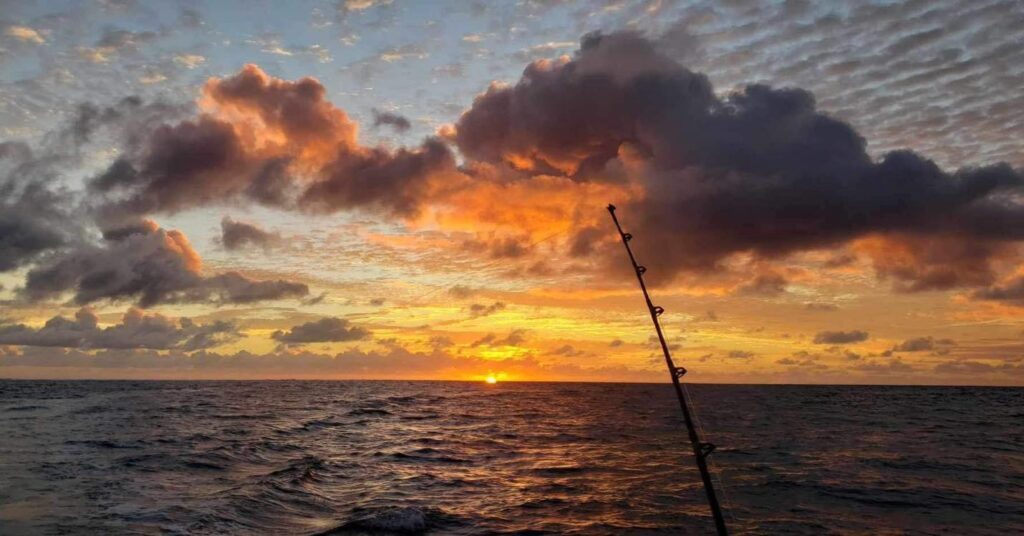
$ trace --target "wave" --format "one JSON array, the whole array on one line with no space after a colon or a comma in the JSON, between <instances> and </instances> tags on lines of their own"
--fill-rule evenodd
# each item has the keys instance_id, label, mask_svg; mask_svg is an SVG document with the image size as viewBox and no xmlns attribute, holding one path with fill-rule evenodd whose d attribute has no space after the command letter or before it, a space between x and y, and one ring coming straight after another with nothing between
<instances>
[{"instance_id":1,"label":"wave","mask_svg":"<svg viewBox=\"0 0 1024 536\"><path fill-rule=\"evenodd\" d=\"M155 383L103 382L83 384L18 384L15 397L0 379L0 480L12 481L10 502L38 509L31 526L11 533L276 534L406 535L411 534L699 534L710 528L706 505L670 386L507 384L501 397L475 384L342 382ZM829 388L836 400L856 410L802 409L800 397L822 398L814 388L691 386L718 449L714 458L736 534L981 534L1024 533L1017 489L1022 477L1020 419L1024 390L972 391L965 397L927 396L933 389ZM70 392L86 396L75 402L45 402L45 396ZM543 414L531 420L513 416Z\"/></svg>"},{"instance_id":2,"label":"wave","mask_svg":"<svg viewBox=\"0 0 1024 536\"><path fill-rule=\"evenodd\" d=\"M186 467L192 469L207 470L222 471L226 469L226 467L222 465L216 463L203 461L194 460L192 461L186 461L182 464Z\"/></svg>"},{"instance_id":3,"label":"wave","mask_svg":"<svg viewBox=\"0 0 1024 536\"><path fill-rule=\"evenodd\" d=\"M468 464L472 461L450 455L445 455L434 449L426 448L421 449L417 449L408 453L404 452L398 452L388 453L378 452L374 455L388 457L399 461L416 462L432 462L450 464Z\"/></svg>"},{"instance_id":4,"label":"wave","mask_svg":"<svg viewBox=\"0 0 1024 536\"><path fill-rule=\"evenodd\" d=\"M387 416L394 415L390 411L378 408L357 408L349 411L346 415L353 416Z\"/></svg>"},{"instance_id":5,"label":"wave","mask_svg":"<svg viewBox=\"0 0 1024 536\"><path fill-rule=\"evenodd\" d=\"M138 449L143 447L140 445L133 445L124 443L120 443L109 440L68 440L63 443L67 445L85 446L106 449Z\"/></svg>"},{"instance_id":6,"label":"wave","mask_svg":"<svg viewBox=\"0 0 1024 536\"><path fill-rule=\"evenodd\" d=\"M25 406L19 406L11 407L4 410L7 412L11 412L32 411L36 410L49 409L47 406L35 405L27 405Z\"/></svg>"},{"instance_id":7,"label":"wave","mask_svg":"<svg viewBox=\"0 0 1024 536\"><path fill-rule=\"evenodd\" d=\"M268 477L273 479L283 477L293 483L302 484L322 482L329 465L328 461L318 457L313 456L309 456L292 461L285 467L269 474Z\"/></svg>"},{"instance_id":8,"label":"wave","mask_svg":"<svg viewBox=\"0 0 1024 536\"><path fill-rule=\"evenodd\" d=\"M456 516L438 509L409 506L387 506L354 510L352 519L339 526L324 532L320 532L315 536L344 535L389 536L424 534L435 531L449 531L457 527L466 525L466 521Z\"/></svg>"},{"instance_id":9,"label":"wave","mask_svg":"<svg viewBox=\"0 0 1024 536\"><path fill-rule=\"evenodd\" d=\"M579 465L561 465L557 466L535 467L530 471L533 473L540 476L558 476L578 474L587 470L587 468Z\"/></svg>"}]
</instances>

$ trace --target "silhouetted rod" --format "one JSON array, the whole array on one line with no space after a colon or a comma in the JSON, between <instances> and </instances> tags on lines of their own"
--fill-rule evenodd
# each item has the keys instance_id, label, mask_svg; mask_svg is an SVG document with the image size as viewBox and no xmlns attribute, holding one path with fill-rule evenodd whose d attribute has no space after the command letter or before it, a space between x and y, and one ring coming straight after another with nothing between
<instances>
[{"instance_id":1,"label":"silhouetted rod","mask_svg":"<svg viewBox=\"0 0 1024 536\"><path fill-rule=\"evenodd\" d=\"M722 513L705 459L716 449L713 444L701 441L693 422L690 409L681 387L680 379L686 372L685 368L676 366L672 358L659 321L659 316L665 312L663 308L652 303L643 277L647 269L637 263L629 243L633 239L632 235L623 231L615 212L616 206L609 204L607 208L619 233L635 272L665 357L665 361L681 408L689 437L718 534L723 536L728 534Z\"/></svg>"}]
</instances>

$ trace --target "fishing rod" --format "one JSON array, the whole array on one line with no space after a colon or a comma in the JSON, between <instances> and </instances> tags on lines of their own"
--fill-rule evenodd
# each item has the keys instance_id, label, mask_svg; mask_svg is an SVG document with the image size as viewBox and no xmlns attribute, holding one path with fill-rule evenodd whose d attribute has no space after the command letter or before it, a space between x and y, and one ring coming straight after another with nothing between
<instances>
[{"instance_id":1,"label":"fishing rod","mask_svg":"<svg viewBox=\"0 0 1024 536\"><path fill-rule=\"evenodd\" d=\"M682 388L680 379L688 372L684 367L676 366L672 358L659 321L659 316L665 312L664 308L653 304L647 289L644 278L646 267L638 264L629 244L633 237L631 234L624 232L617 218L614 205L609 204L607 208L619 233L635 272L662 349L667 367L684 417L685 424L701 477L718 535L724 536L728 534L722 511L715 492L706 459L716 449L714 444L701 441L693 421L690 408Z\"/></svg>"}]
</instances>

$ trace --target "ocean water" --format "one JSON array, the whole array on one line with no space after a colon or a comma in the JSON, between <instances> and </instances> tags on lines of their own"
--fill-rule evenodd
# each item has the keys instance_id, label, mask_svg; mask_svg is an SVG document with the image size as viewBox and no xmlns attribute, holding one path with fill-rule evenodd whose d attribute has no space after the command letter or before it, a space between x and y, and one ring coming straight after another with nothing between
<instances>
[{"instance_id":1,"label":"ocean water","mask_svg":"<svg viewBox=\"0 0 1024 536\"><path fill-rule=\"evenodd\" d=\"M708 534L713 529L670 385L623 384L388 382L72 382L0 381L0 534ZM690 385L689 389L708 438L720 447L713 456L731 529L738 534L1024 534L1024 389L974 388Z\"/></svg>"}]
</instances>

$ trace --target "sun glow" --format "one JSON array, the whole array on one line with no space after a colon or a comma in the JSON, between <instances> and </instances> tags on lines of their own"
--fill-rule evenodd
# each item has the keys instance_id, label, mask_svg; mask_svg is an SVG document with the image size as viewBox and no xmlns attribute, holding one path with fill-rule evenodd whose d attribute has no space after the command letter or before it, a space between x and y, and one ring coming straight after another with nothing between
<instances>
[{"instance_id":1,"label":"sun glow","mask_svg":"<svg viewBox=\"0 0 1024 536\"><path fill-rule=\"evenodd\" d=\"M494 375L488 375L484 381L488 384L495 384L499 381L498 380Z\"/></svg>"}]
</instances>

